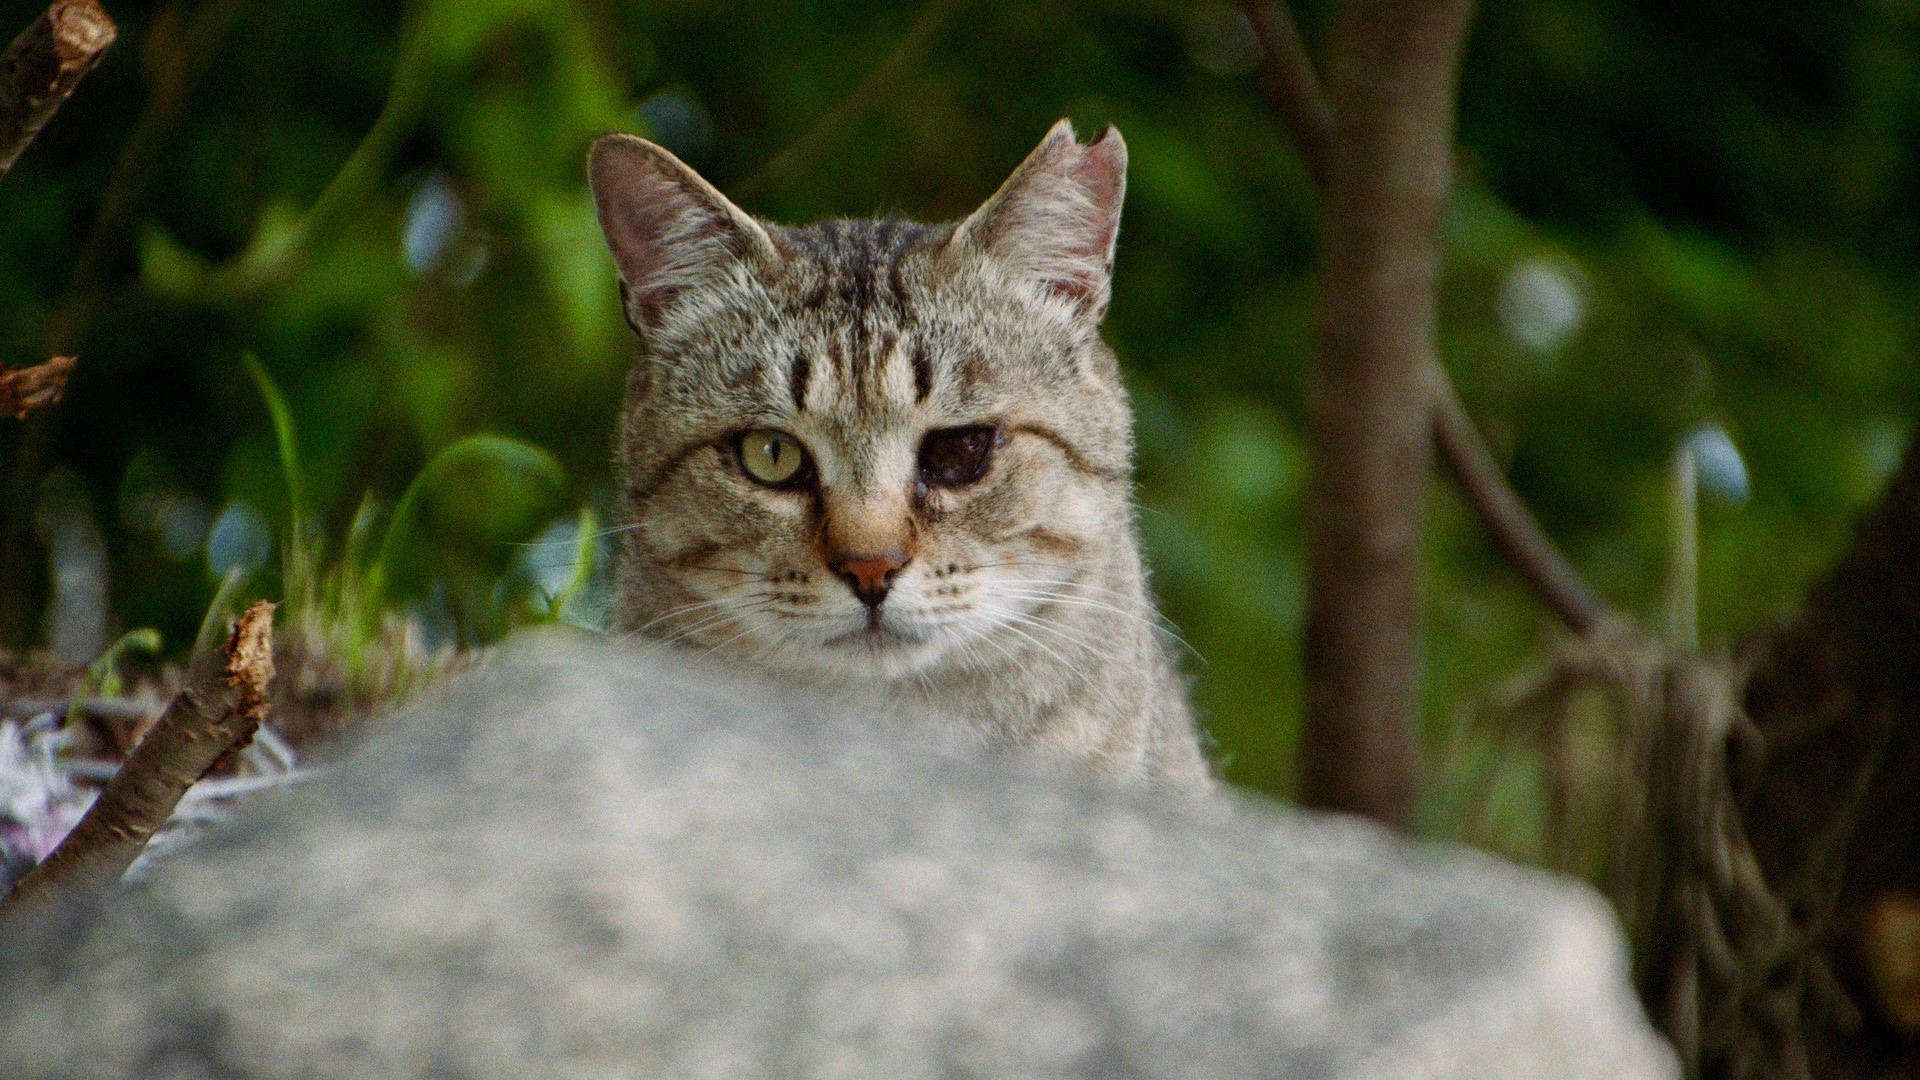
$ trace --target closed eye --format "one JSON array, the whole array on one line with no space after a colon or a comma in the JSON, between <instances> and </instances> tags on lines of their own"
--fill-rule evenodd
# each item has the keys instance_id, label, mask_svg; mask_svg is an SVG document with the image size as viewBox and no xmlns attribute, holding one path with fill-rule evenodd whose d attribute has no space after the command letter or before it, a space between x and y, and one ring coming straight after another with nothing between
<instances>
[{"instance_id":1,"label":"closed eye","mask_svg":"<svg viewBox=\"0 0 1920 1080\"><path fill-rule=\"evenodd\" d=\"M994 453L1005 441L1002 429L997 425L977 425L932 431L923 438L918 457L919 475L921 482L931 487L962 487L979 481L988 470Z\"/></svg>"}]
</instances>

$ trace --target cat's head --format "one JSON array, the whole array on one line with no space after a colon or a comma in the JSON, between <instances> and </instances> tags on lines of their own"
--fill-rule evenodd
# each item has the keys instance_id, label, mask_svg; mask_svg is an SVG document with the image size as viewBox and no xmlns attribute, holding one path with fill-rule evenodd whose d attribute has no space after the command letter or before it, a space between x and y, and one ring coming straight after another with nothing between
<instances>
[{"instance_id":1,"label":"cat's head","mask_svg":"<svg viewBox=\"0 0 1920 1080\"><path fill-rule=\"evenodd\" d=\"M664 149L633 136L607 135L593 149L590 175L602 226L619 269L627 317L645 346L629 385L618 460L628 521L614 629L692 643L786 671L894 679L960 663L983 666L1040 654L1064 659L1091 646L1079 614L1135 604L1139 581L1129 505L1131 424L1114 357L1100 339L1124 188L1126 147L1115 129L1083 146L1063 120L980 210L958 224L928 226L899 221L833 221L792 229L754 220Z\"/></svg>"}]
</instances>

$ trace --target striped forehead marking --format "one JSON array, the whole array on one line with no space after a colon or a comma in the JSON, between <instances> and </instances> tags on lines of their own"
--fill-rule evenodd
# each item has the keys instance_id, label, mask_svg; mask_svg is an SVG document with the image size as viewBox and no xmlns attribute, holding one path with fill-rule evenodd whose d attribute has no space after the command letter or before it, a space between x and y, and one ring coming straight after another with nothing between
<instances>
[{"instance_id":1,"label":"striped forehead marking","mask_svg":"<svg viewBox=\"0 0 1920 1080\"><path fill-rule=\"evenodd\" d=\"M932 246L947 236L950 228L884 218L876 221L829 220L807 228L783 230L782 236L816 282L798 299L799 312L831 311L827 323L829 335L824 357L797 350L788 363L787 388L797 410L807 410L820 383L832 381L832 399L875 408L891 401L925 402L933 390L934 372L929 354L918 334L903 271L909 256Z\"/></svg>"}]
</instances>

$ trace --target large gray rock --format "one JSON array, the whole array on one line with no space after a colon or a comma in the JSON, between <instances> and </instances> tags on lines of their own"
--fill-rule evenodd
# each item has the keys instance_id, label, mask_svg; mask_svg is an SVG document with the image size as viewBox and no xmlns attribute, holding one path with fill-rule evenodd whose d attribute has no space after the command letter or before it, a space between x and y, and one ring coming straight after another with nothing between
<instances>
[{"instance_id":1,"label":"large gray rock","mask_svg":"<svg viewBox=\"0 0 1920 1080\"><path fill-rule=\"evenodd\" d=\"M1203 1077L1638 1078L1676 1075L1626 989L1620 940L1604 907L1587 889L1458 850L1409 846L1361 823L1301 815L1239 798L1177 798L990 760L817 706L780 704L695 670L598 644L528 643L391 722L337 770L258 813L240 830L170 862L101 911L73 906L14 927L0 949L0 1075L8 1077Z\"/></svg>"}]
</instances>

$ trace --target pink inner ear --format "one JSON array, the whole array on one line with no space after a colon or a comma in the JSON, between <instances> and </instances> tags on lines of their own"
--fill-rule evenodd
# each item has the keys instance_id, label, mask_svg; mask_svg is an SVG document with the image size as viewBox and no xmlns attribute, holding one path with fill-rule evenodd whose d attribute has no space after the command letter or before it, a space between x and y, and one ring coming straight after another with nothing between
<instances>
[{"instance_id":1,"label":"pink inner ear","mask_svg":"<svg viewBox=\"0 0 1920 1080\"><path fill-rule=\"evenodd\" d=\"M617 264L630 311L653 327L678 294L706 279L720 263L744 256L749 245L739 234L743 226L725 200L687 167L656 146L632 137L610 136L597 144L590 162L590 180L603 232Z\"/></svg>"},{"instance_id":2,"label":"pink inner ear","mask_svg":"<svg viewBox=\"0 0 1920 1080\"><path fill-rule=\"evenodd\" d=\"M595 156L592 162L591 180L603 233L618 266L623 293L646 322L653 325L679 290L667 282L674 222L696 213L688 194L661 172L661 163L639 150L618 144Z\"/></svg>"},{"instance_id":3,"label":"pink inner ear","mask_svg":"<svg viewBox=\"0 0 1920 1080\"><path fill-rule=\"evenodd\" d=\"M1091 204L1090 213L1078 242L1068 240L1068 252L1086 267L1086 271L1056 284L1055 288L1076 300L1080 300L1103 288L1111 275L1114 246L1124 191L1126 162L1125 149L1115 129L1109 128L1099 140L1086 147L1073 146L1075 157L1069 174L1085 192Z\"/></svg>"}]
</instances>

